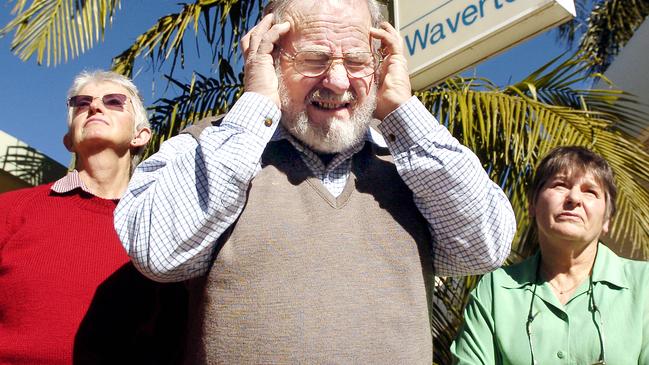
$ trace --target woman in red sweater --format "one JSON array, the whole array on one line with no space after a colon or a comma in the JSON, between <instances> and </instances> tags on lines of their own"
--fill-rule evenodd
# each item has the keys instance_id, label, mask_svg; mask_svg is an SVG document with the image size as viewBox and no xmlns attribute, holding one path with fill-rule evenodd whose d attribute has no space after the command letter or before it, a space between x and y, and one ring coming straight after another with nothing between
<instances>
[{"instance_id":1,"label":"woman in red sweater","mask_svg":"<svg viewBox=\"0 0 649 365\"><path fill-rule=\"evenodd\" d=\"M183 287L154 283L143 277L134 269L113 228L113 211L127 185L132 169L150 138L151 132L142 100L135 86L129 79L111 72L97 71L76 76L68 96L68 132L64 138L64 144L75 156L75 170L54 183L11 192L0 195L0 364L30 364L111 363L156 364L177 362L181 355L186 304Z\"/></svg>"}]
</instances>

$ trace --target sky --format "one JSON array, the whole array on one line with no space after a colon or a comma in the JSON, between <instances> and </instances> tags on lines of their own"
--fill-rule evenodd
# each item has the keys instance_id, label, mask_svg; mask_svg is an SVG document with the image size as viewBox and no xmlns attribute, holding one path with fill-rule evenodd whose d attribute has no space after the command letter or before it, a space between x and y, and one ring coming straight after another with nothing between
<instances>
[{"instance_id":1,"label":"sky","mask_svg":"<svg viewBox=\"0 0 649 365\"><path fill-rule=\"evenodd\" d=\"M145 31L160 17L177 11L179 7L175 1L156 0L156 6L151 7L152 0L131 0L122 2L122 7L115 15L112 27L107 30L104 41L77 58L54 67L39 66L34 58L24 62L10 52L11 34L0 39L0 111L0 130L19 139L67 167L70 162L70 154L63 145L62 139L67 130L65 98L74 76L84 70L109 69L112 57L116 56L129 46L139 34ZM487 77L500 86L519 80L561 53L565 48L556 41L556 32L548 31L522 43L467 70L463 74ZM152 82L159 74L152 71L145 62L139 61L136 65L135 83L148 105L163 95L170 97L176 94L173 90L164 91L160 81L152 88ZM0 0L0 28L11 20L11 2ZM183 78L180 72L180 78L187 82L190 76ZM207 71L199 69L203 74Z\"/></svg>"}]
</instances>

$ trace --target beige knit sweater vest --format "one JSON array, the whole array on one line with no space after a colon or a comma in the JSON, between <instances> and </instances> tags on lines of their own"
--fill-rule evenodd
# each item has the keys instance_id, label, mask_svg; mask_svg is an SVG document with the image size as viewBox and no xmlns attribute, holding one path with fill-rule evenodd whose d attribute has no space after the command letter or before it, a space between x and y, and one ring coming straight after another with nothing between
<instances>
[{"instance_id":1,"label":"beige knit sweater vest","mask_svg":"<svg viewBox=\"0 0 649 365\"><path fill-rule=\"evenodd\" d=\"M237 222L220 242L213 265L194 299L194 321L190 335L190 364L432 364L432 340L430 316L434 278L432 265L431 240L425 221L413 203L412 194L400 178L388 153L377 154L378 149L369 143L353 159L352 173L342 194L336 198L313 176L289 142L270 142L262 158L262 170L251 182L245 207Z\"/></svg>"}]
</instances>

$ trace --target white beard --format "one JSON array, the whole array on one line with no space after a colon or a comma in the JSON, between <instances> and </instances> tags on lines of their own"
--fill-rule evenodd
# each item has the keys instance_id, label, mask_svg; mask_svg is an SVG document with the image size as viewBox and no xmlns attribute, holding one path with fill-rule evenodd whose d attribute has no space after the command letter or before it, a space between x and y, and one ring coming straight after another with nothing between
<instances>
[{"instance_id":1,"label":"white beard","mask_svg":"<svg viewBox=\"0 0 649 365\"><path fill-rule=\"evenodd\" d=\"M292 105L287 88L280 73L278 71L279 92L282 114L281 124L296 138L316 152L325 153L339 153L354 146L360 142L364 136L372 119L376 106L377 85L371 81L369 94L364 103L355 105L353 107L349 121L345 121L338 118L332 118L321 124L310 123L306 110L297 112ZM345 94L335 96L344 101L354 103L357 98L348 90ZM325 93L330 91L322 88L311 91L308 98L315 93Z\"/></svg>"}]
</instances>

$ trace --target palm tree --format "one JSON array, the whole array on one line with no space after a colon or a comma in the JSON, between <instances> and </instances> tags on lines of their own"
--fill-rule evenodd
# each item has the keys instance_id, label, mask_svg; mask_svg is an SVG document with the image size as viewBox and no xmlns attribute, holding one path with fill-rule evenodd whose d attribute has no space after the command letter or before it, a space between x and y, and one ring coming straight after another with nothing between
<instances>
[{"instance_id":1,"label":"palm tree","mask_svg":"<svg viewBox=\"0 0 649 365\"><path fill-rule=\"evenodd\" d=\"M604 73L614 58L630 39L649 14L649 0L576 0L577 17L572 21L566 23L559 28L559 38L570 45L575 39L579 39L579 48L584 55L592 61L590 71Z\"/></svg>"},{"instance_id":2,"label":"palm tree","mask_svg":"<svg viewBox=\"0 0 649 365\"><path fill-rule=\"evenodd\" d=\"M452 77L442 84L416 93L420 98L451 132L478 155L490 175L509 196L517 216L518 230L509 261L515 262L529 255L535 248L534 229L528 216L525 190L538 159L555 146L573 144L589 147L605 157L616 171L619 190L619 213L611 229L611 239L629 243L639 256L649 258L649 158L641 143L629 134L642 129L642 115L635 111L633 99L624 92L615 90L583 90L578 87L598 75L591 72L598 67L588 56L558 57L512 86L499 87L484 79ZM137 59L145 58L167 66L166 79L180 91L175 97L159 99L150 108L152 122L156 135L147 153L156 152L161 142L176 134L187 125L205 117L227 111L242 92L241 62L238 56L238 40L258 19L265 0L195 0L195 3L181 5L179 12L160 18L127 49L113 59L113 69L130 76ZM16 0L14 19L0 31L1 36L14 31L12 50L25 61L35 54L39 63L55 64L77 56L100 40L119 7L119 0L35 0L28 8L25 0ZM477 277L461 278L438 278L432 318L435 337L435 363L446 364L450 362L449 346L462 319L462 309ZM210 47L210 57L218 67L208 77L196 70L188 84L174 78L174 69L184 61L184 41L198 38ZM609 8L617 11L622 0L608 0ZM597 44L600 50L611 48L589 41L583 44ZM606 12L602 4L595 12ZM186 30L194 30L192 38Z\"/></svg>"}]
</instances>

